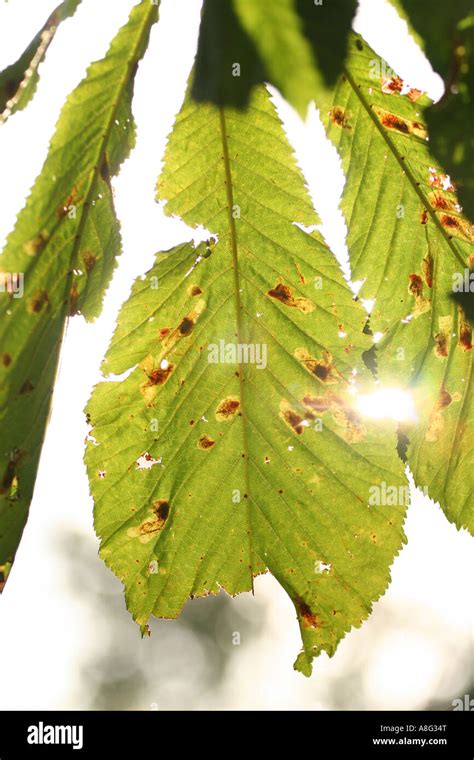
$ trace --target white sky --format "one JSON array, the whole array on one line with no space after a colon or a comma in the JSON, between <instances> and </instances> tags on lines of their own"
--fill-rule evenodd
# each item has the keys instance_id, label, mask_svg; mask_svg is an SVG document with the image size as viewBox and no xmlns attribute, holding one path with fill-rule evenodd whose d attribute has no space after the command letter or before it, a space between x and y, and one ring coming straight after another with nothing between
<instances>
[{"instance_id":1,"label":"white sky","mask_svg":"<svg viewBox=\"0 0 474 760\"><path fill-rule=\"evenodd\" d=\"M98 368L111 335L118 308L127 295L133 279L150 267L155 253L190 237L183 224L165 217L153 197L166 137L179 106L196 45L200 0L162 0L160 23L153 29L150 49L138 73L134 111L138 125L138 145L116 182L116 206L122 225L124 252L101 318L91 326L76 317L69 327L51 419L30 516L12 574L0 602L0 708L81 708L88 702L80 689L77 655L91 647L101 629L83 600L71 597L63 558L53 544L72 528L92 537L92 504L82 460L86 427L82 411L98 377ZM230 708L325 707L324 685L339 678L369 642L374 651L361 683L367 699L376 708L417 708L429 694L440 698L464 687L467 674L461 671L453 652L464 662L474 634L471 589L473 562L468 536L447 523L439 507L416 494L407 522L408 545L395 562L391 587L363 628L347 637L332 660L323 657L314 663L317 674L310 682L292 671L291 665L301 644L291 602L272 578L257 579L256 592L268 597L270 611L264 636L240 653L238 665L231 671L225 697ZM8 234L45 157L48 143L65 97L82 78L89 61L102 57L118 27L126 21L132 2L128 0L84 0L75 17L61 25L42 68L39 91L27 110L12 117L0 131L0 242ZM323 223L323 231L334 250L344 257L344 226L337 208L344 180L335 151L326 141L314 110L305 124L284 104L280 109ZM380 0L362 0L356 24L367 40L410 85L427 91L434 99L440 96L443 87L393 11ZM0 70L15 60L47 18L56 0L12 0L0 4Z\"/></svg>"}]
</instances>

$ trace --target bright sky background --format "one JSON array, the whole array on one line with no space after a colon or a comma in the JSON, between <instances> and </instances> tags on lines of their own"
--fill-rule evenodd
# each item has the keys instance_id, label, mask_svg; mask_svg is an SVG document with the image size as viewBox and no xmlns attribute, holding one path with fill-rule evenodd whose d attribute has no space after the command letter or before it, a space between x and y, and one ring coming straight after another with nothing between
<instances>
[{"instance_id":1,"label":"bright sky background","mask_svg":"<svg viewBox=\"0 0 474 760\"><path fill-rule=\"evenodd\" d=\"M76 317L70 324L61 362L61 371L30 517L12 573L0 602L0 708L81 708L88 702L80 686L79 653L99 645L101 625L83 599L71 595L64 558L55 545L73 529L95 540L92 525L92 504L82 460L86 425L82 411L98 376L98 368L110 338L117 312L134 279L151 266L154 254L190 237L185 225L165 217L153 198L166 138L180 104L196 46L200 0L162 0L160 23L153 29L150 49L138 72L134 110L138 126L138 145L115 183L117 212L122 223L124 253L107 298L103 316L93 326ZM347 637L332 660L320 657L311 682L292 672L291 665L301 644L291 601L270 576L256 580L256 594L266 596L270 608L265 630L257 641L241 651L229 675L229 686L209 707L292 708L326 707L325 689L357 661L360 648L372 647L369 664L360 678L366 701L374 708L410 709L423 704L427 697L463 696L469 677L464 663L473 663L472 550L468 536L449 525L438 506L416 493L405 525L409 543L394 563L392 585L365 626ZM81 79L89 62L102 57L119 26L126 22L132 0L84 0L74 18L62 24L42 66L39 91L27 110L12 117L0 131L0 241L2 245L45 158L48 143L65 97ZM323 223L322 231L335 252L344 259L345 228L337 208L344 179L334 149L326 142L315 110L305 124L283 103L281 112ZM443 86L393 10L381 0L362 0L356 24L366 39L409 84L439 98ZM12 0L0 3L0 70L15 60L47 18L56 0ZM359 707L356 693L350 706ZM137 633L136 647L143 645Z\"/></svg>"}]
</instances>

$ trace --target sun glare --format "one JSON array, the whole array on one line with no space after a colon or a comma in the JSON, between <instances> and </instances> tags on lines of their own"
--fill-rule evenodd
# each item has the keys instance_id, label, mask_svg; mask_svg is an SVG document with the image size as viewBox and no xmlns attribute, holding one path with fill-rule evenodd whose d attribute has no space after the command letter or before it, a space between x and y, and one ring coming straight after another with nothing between
<instances>
[{"instance_id":1,"label":"sun glare","mask_svg":"<svg viewBox=\"0 0 474 760\"><path fill-rule=\"evenodd\" d=\"M370 394L359 396L357 402L358 410L365 416L380 419L393 419L400 422L416 419L415 405L412 397L410 393L396 388L382 388Z\"/></svg>"}]
</instances>

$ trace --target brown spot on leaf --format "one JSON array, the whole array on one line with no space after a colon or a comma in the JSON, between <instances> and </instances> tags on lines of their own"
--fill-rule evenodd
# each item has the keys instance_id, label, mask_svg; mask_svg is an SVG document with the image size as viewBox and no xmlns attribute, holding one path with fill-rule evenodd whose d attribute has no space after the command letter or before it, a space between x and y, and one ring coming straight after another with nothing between
<instances>
[{"instance_id":1,"label":"brown spot on leaf","mask_svg":"<svg viewBox=\"0 0 474 760\"><path fill-rule=\"evenodd\" d=\"M0 593L3 593L3 591L5 587L7 579L7 575L3 572L3 567L4 566L0 567Z\"/></svg>"},{"instance_id":2,"label":"brown spot on leaf","mask_svg":"<svg viewBox=\"0 0 474 760\"><path fill-rule=\"evenodd\" d=\"M442 359L447 357L449 352L450 335L452 328L452 317L449 315L444 317L439 317L439 332L434 337L435 343L434 352L437 357Z\"/></svg>"},{"instance_id":3,"label":"brown spot on leaf","mask_svg":"<svg viewBox=\"0 0 474 760\"><path fill-rule=\"evenodd\" d=\"M295 357L302 363L306 370L309 372L324 384L335 384L339 382L342 376L332 362L332 355L328 352L324 350L322 360L311 357L305 348L297 348L294 353Z\"/></svg>"},{"instance_id":4,"label":"brown spot on leaf","mask_svg":"<svg viewBox=\"0 0 474 760\"><path fill-rule=\"evenodd\" d=\"M298 263L295 263L295 267L300 281L304 286L306 283L306 281L304 276L299 267Z\"/></svg>"},{"instance_id":5,"label":"brown spot on leaf","mask_svg":"<svg viewBox=\"0 0 474 760\"><path fill-rule=\"evenodd\" d=\"M281 282L276 284L274 288L267 292L268 296L278 301L289 308L296 308L305 313L310 313L315 309L314 304L309 299L302 297L296 297L294 296L291 288L287 285Z\"/></svg>"},{"instance_id":6,"label":"brown spot on leaf","mask_svg":"<svg viewBox=\"0 0 474 760\"><path fill-rule=\"evenodd\" d=\"M12 359L11 355L8 353L3 353L2 356L2 363L4 367L8 367L11 365Z\"/></svg>"},{"instance_id":7,"label":"brown spot on leaf","mask_svg":"<svg viewBox=\"0 0 474 760\"><path fill-rule=\"evenodd\" d=\"M324 382L327 382L329 376L332 368L328 365L323 363L316 363L312 370L313 374L317 377Z\"/></svg>"},{"instance_id":8,"label":"brown spot on leaf","mask_svg":"<svg viewBox=\"0 0 474 760\"><path fill-rule=\"evenodd\" d=\"M215 441L207 435L203 435L199 440L197 445L199 449L203 450L207 450L211 448L215 445Z\"/></svg>"},{"instance_id":9,"label":"brown spot on leaf","mask_svg":"<svg viewBox=\"0 0 474 760\"><path fill-rule=\"evenodd\" d=\"M409 291L416 297L422 295L423 290L423 286L422 279L419 275L415 274L409 274Z\"/></svg>"},{"instance_id":10,"label":"brown spot on leaf","mask_svg":"<svg viewBox=\"0 0 474 760\"><path fill-rule=\"evenodd\" d=\"M426 209L423 209L420 216L420 221L422 225L426 225L428 221L428 213Z\"/></svg>"},{"instance_id":11,"label":"brown spot on leaf","mask_svg":"<svg viewBox=\"0 0 474 760\"><path fill-rule=\"evenodd\" d=\"M145 544L152 540L156 534L162 530L169 515L170 506L167 500L160 499L154 502L152 506L152 516L145 520L139 525L128 529L127 535L132 538L138 538L141 543Z\"/></svg>"},{"instance_id":12,"label":"brown spot on leaf","mask_svg":"<svg viewBox=\"0 0 474 760\"><path fill-rule=\"evenodd\" d=\"M180 324L178 328L180 336L185 336L189 335L193 331L195 323L194 320L188 317L185 317Z\"/></svg>"},{"instance_id":13,"label":"brown spot on leaf","mask_svg":"<svg viewBox=\"0 0 474 760\"><path fill-rule=\"evenodd\" d=\"M21 388L20 387L19 395L24 395L29 393L33 391L34 387L31 382L28 380L23 383L23 384Z\"/></svg>"},{"instance_id":14,"label":"brown spot on leaf","mask_svg":"<svg viewBox=\"0 0 474 760\"><path fill-rule=\"evenodd\" d=\"M444 428L445 423L443 411L455 401L459 401L461 398L461 394L457 393L453 395L447 391L446 387L443 385L440 391L432 412L429 418L427 430L424 438L429 442L437 442Z\"/></svg>"},{"instance_id":15,"label":"brown spot on leaf","mask_svg":"<svg viewBox=\"0 0 474 760\"><path fill-rule=\"evenodd\" d=\"M175 364L169 363L165 368L160 367L152 371L149 375L149 385L164 385L171 375L175 368Z\"/></svg>"},{"instance_id":16,"label":"brown spot on leaf","mask_svg":"<svg viewBox=\"0 0 474 760\"><path fill-rule=\"evenodd\" d=\"M85 268L88 275L92 272L95 266L97 261L97 257L89 249L83 252L82 256L84 263Z\"/></svg>"},{"instance_id":17,"label":"brown spot on leaf","mask_svg":"<svg viewBox=\"0 0 474 760\"><path fill-rule=\"evenodd\" d=\"M455 203L451 200L439 194L433 194L429 199L431 204L433 208L441 210L453 210L455 207Z\"/></svg>"},{"instance_id":18,"label":"brown spot on leaf","mask_svg":"<svg viewBox=\"0 0 474 760\"><path fill-rule=\"evenodd\" d=\"M396 131L402 134L409 135L413 135L421 139L426 140L427 134L425 127L419 122L410 120L397 115L378 107L373 107L381 123L385 128Z\"/></svg>"},{"instance_id":19,"label":"brown spot on leaf","mask_svg":"<svg viewBox=\"0 0 474 760\"><path fill-rule=\"evenodd\" d=\"M414 88L412 88L406 93L407 97L413 102L416 102L421 96L423 94L422 91Z\"/></svg>"},{"instance_id":20,"label":"brown spot on leaf","mask_svg":"<svg viewBox=\"0 0 474 760\"><path fill-rule=\"evenodd\" d=\"M33 295L29 303L29 308L31 312L35 313L39 313L49 306L49 297L47 291L43 289L38 289Z\"/></svg>"},{"instance_id":21,"label":"brown spot on leaf","mask_svg":"<svg viewBox=\"0 0 474 760\"><path fill-rule=\"evenodd\" d=\"M344 108L340 106L335 106L330 109L329 114L330 119L332 123L339 127L346 129L351 129L346 112Z\"/></svg>"},{"instance_id":22,"label":"brown spot on leaf","mask_svg":"<svg viewBox=\"0 0 474 760\"><path fill-rule=\"evenodd\" d=\"M423 260L422 265L422 269L426 284L431 289L433 285L433 258L429 252Z\"/></svg>"},{"instance_id":23,"label":"brown spot on leaf","mask_svg":"<svg viewBox=\"0 0 474 760\"><path fill-rule=\"evenodd\" d=\"M216 410L215 415L218 421L225 421L230 419L235 416L238 412L240 408L240 402L239 398L235 397L228 397L220 402Z\"/></svg>"},{"instance_id":24,"label":"brown spot on leaf","mask_svg":"<svg viewBox=\"0 0 474 760\"><path fill-rule=\"evenodd\" d=\"M457 229L460 227L460 223L459 219L451 215L447 214L443 214L440 218L441 222L443 226L449 229Z\"/></svg>"},{"instance_id":25,"label":"brown spot on leaf","mask_svg":"<svg viewBox=\"0 0 474 760\"><path fill-rule=\"evenodd\" d=\"M421 276L415 273L409 275L409 281L408 290L415 298L415 305L413 309L413 313L414 319L429 310L431 305L431 301L423 295L423 282Z\"/></svg>"},{"instance_id":26,"label":"brown spot on leaf","mask_svg":"<svg viewBox=\"0 0 474 760\"><path fill-rule=\"evenodd\" d=\"M334 402L333 400L338 397L333 394L329 394L328 396L321 396L317 397L309 395L307 395L303 398L303 402L306 407L317 412L323 413L324 412L331 408Z\"/></svg>"},{"instance_id":27,"label":"brown spot on leaf","mask_svg":"<svg viewBox=\"0 0 474 760\"><path fill-rule=\"evenodd\" d=\"M74 186L70 194L63 205L60 206L57 210L57 215L60 219L64 217L68 213L76 198L78 191L77 186Z\"/></svg>"},{"instance_id":28,"label":"brown spot on leaf","mask_svg":"<svg viewBox=\"0 0 474 760\"><path fill-rule=\"evenodd\" d=\"M286 399L282 399L280 403L280 410L279 415L290 428L298 435L302 434L305 426L303 424L305 418L292 408Z\"/></svg>"},{"instance_id":29,"label":"brown spot on leaf","mask_svg":"<svg viewBox=\"0 0 474 760\"><path fill-rule=\"evenodd\" d=\"M164 327L159 330L158 334L163 344L163 351L171 352L179 339L189 336L193 331L196 323L206 306L205 301L201 299L196 304L193 310L184 316L178 326L175 328Z\"/></svg>"},{"instance_id":30,"label":"brown spot on leaf","mask_svg":"<svg viewBox=\"0 0 474 760\"><path fill-rule=\"evenodd\" d=\"M444 385L441 390L437 401L436 408L437 410L444 409L452 403L452 398L451 394L445 389Z\"/></svg>"},{"instance_id":31,"label":"brown spot on leaf","mask_svg":"<svg viewBox=\"0 0 474 760\"><path fill-rule=\"evenodd\" d=\"M13 561L13 557L10 555L4 563L0 565L0 593L2 593L8 579L11 569Z\"/></svg>"},{"instance_id":32,"label":"brown spot on leaf","mask_svg":"<svg viewBox=\"0 0 474 760\"><path fill-rule=\"evenodd\" d=\"M435 337L435 354L440 358L444 358L448 356L448 337L443 333L438 333Z\"/></svg>"},{"instance_id":33,"label":"brown spot on leaf","mask_svg":"<svg viewBox=\"0 0 474 760\"><path fill-rule=\"evenodd\" d=\"M326 412L330 412L334 420L341 429L341 435L347 442L354 443L360 441L366 435L366 429L359 414L353 408L342 396L333 393L329 393L324 396L318 396L306 395L303 399L303 403L307 409L322 415Z\"/></svg>"},{"instance_id":34,"label":"brown spot on leaf","mask_svg":"<svg viewBox=\"0 0 474 760\"><path fill-rule=\"evenodd\" d=\"M199 295L203 292L201 288L197 285L196 284L191 286L188 290L188 294L193 297L195 297Z\"/></svg>"},{"instance_id":35,"label":"brown spot on leaf","mask_svg":"<svg viewBox=\"0 0 474 760\"><path fill-rule=\"evenodd\" d=\"M459 307L459 344L460 348L464 351L468 351L472 350L472 329L470 324L466 318L463 310Z\"/></svg>"},{"instance_id":36,"label":"brown spot on leaf","mask_svg":"<svg viewBox=\"0 0 474 760\"><path fill-rule=\"evenodd\" d=\"M26 254L33 256L37 254L43 250L49 238L49 234L45 229L36 236L36 237L24 244L23 248Z\"/></svg>"},{"instance_id":37,"label":"brown spot on leaf","mask_svg":"<svg viewBox=\"0 0 474 760\"><path fill-rule=\"evenodd\" d=\"M313 612L307 603L299 597L296 597L294 601L295 606L297 610L298 615L304 627L309 628L316 628L321 626L321 622L317 615Z\"/></svg>"},{"instance_id":38,"label":"brown spot on leaf","mask_svg":"<svg viewBox=\"0 0 474 760\"><path fill-rule=\"evenodd\" d=\"M402 90L403 86L403 81L399 76L394 75L391 79L384 79L381 86L381 91L385 94L393 94L398 93Z\"/></svg>"},{"instance_id":39,"label":"brown spot on leaf","mask_svg":"<svg viewBox=\"0 0 474 760\"><path fill-rule=\"evenodd\" d=\"M170 509L170 503L166 500L161 499L153 502L153 511L157 518L162 521L163 525L166 521L169 515Z\"/></svg>"},{"instance_id":40,"label":"brown spot on leaf","mask_svg":"<svg viewBox=\"0 0 474 760\"><path fill-rule=\"evenodd\" d=\"M393 114L387 114L382 117L381 122L385 127L401 132L405 134L409 134L410 132L409 126L407 121Z\"/></svg>"},{"instance_id":41,"label":"brown spot on leaf","mask_svg":"<svg viewBox=\"0 0 474 760\"><path fill-rule=\"evenodd\" d=\"M176 367L174 363L164 361L159 358L155 359L152 355L148 355L139 365L146 375L148 379L140 384L140 390L143 395L148 406L152 405L158 392L158 387L162 386L166 383Z\"/></svg>"},{"instance_id":42,"label":"brown spot on leaf","mask_svg":"<svg viewBox=\"0 0 474 760\"><path fill-rule=\"evenodd\" d=\"M76 315L78 312L78 307L79 293L78 286L76 282L74 282L71 287L69 297L69 315L72 316Z\"/></svg>"},{"instance_id":43,"label":"brown spot on leaf","mask_svg":"<svg viewBox=\"0 0 474 760\"><path fill-rule=\"evenodd\" d=\"M10 460L8 463L1 481L0 484L0 494L4 494L10 491L15 475L16 469L16 465L14 461Z\"/></svg>"},{"instance_id":44,"label":"brown spot on leaf","mask_svg":"<svg viewBox=\"0 0 474 760\"><path fill-rule=\"evenodd\" d=\"M3 475L0 481L0 494L4 494L9 493L17 480L17 468L24 455L22 451L15 449L11 454Z\"/></svg>"},{"instance_id":45,"label":"brown spot on leaf","mask_svg":"<svg viewBox=\"0 0 474 760\"><path fill-rule=\"evenodd\" d=\"M451 214L446 214L444 213L439 216L440 221L443 226L450 234L463 239L471 243L474 243L474 226L461 217Z\"/></svg>"}]
</instances>

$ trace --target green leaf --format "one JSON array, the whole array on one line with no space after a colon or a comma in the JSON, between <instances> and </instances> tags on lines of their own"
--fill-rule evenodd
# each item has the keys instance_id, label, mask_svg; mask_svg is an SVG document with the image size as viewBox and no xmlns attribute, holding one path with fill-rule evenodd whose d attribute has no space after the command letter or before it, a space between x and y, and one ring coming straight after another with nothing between
<instances>
[{"instance_id":1,"label":"green leaf","mask_svg":"<svg viewBox=\"0 0 474 760\"><path fill-rule=\"evenodd\" d=\"M205 0L203 8L196 59L196 69L192 94L198 102L211 102L221 105L232 105L241 108L247 105L251 89L256 84L262 83L266 77L263 63L260 58L257 48L243 27L235 10L233 2L220 2L220 0Z\"/></svg>"},{"instance_id":2,"label":"green leaf","mask_svg":"<svg viewBox=\"0 0 474 760\"><path fill-rule=\"evenodd\" d=\"M369 498L387 485L397 491L405 483L393 425L363 419L355 407L356 392L373 385L361 355L372 344L363 329L367 317L343 279L338 265L318 233L301 230L317 222L305 185L266 89L257 89L247 112L199 105L186 99L170 138L157 191L167 213L178 216L194 228L202 224L213 234L207 245L184 244L157 256L154 267L135 283L129 301L123 306L103 370L127 376L97 385L87 409L92 428L85 458L95 503L95 528L101 539L101 556L124 583L128 609L143 628L150 615L176 618L188 598L225 590L230 594L251 590L254 576L269 569L290 596L296 608L304 647L294 666L309 676L312 658L324 650L331 655L349 628L360 625L388 584L390 564L403 543L404 497L394 506L368 506Z\"/></svg>"},{"instance_id":3,"label":"green leaf","mask_svg":"<svg viewBox=\"0 0 474 760\"><path fill-rule=\"evenodd\" d=\"M369 322L373 333L383 335L377 346L377 372L385 385L395 385L409 389L416 401L418 421L403 426L403 433L409 436L408 461L418 485L440 503L449 518L459 527L474 528L472 457L473 446L472 331L467 319L453 299L453 292L461 281L461 288L473 255L474 229L460 212L453 186L430 153L424 115L431 102L418 91L404 89L403 84L359 37L354 37L352 54L329 107L324 109L329 136L339 149L347 179L341 204L348 226L348 240L353 280L365 280L359 294L364 299L376 299Z\"/></svg>"},{"instance_id":4,"label":"green leaf","mask_svg":"<svg viewBox=\"0 0 474 760\"><path fill-rule=\"evenodd\" d=\"M64 0L51 14L41 29L16 62L0 72L0 125L6 122L9 116L20 110L24 109L33 97L36 91L39 79L38 69L42 62L61 22L67 18L73 16L81 0Z\"/></svg>"},{"instance_id":5,"label":"green leaf","mask_svg":"<svg viewBox=\"0 0 474 760\"><path fill-rule=\"evenodd\" d=\"M59 119L44 166L0 258L0 565L12 562L26 522L48 415L62 337L68 315L81 313L89 320L99 315L103 295L112 274L121 246L119 224L116 217L110 181L134 145L135 129L131 108L136 67L146 48L151 27L157 18L157 7L144 0L133 9L129 21L118 33L105 57L89 67L86 77L68 98Z\"/></svg>"},{"instance_id":6,"label":"green leaf","mask_svg":"<svg viewBox=\"0 0 474 760\"><path fill-rule=\"evenodd\" d=\"M252 87L259 82L268 81L277 87L302 116L316 93L333 84L341 70L346 52L347 40L356 7L356 0L335 0L319 4L311 0L240 0L223 3L219 0L205 0L196 63L196 73L192 94L197 102L210 102L217 105L242 107L248 104Z\"/></svg>"},{"instance_id":7,"label":"green leaf","mask_svg":"<svg viewBox=\"0 0 474 760\"><path fill-rule=\"evenodd\" d=\"M469 218L474 220L474 135L471 126L474 120L474 13L471 0L461 0L440 4L435 13L427 13L424 5L414 0L391 0L406 20L414 37L425 51L436 71L442 76L446 88L443 97L426 112L426 122L429 130L431 151L440 163L456 182L460 202Z\"/></svg>"}]
</instances>

